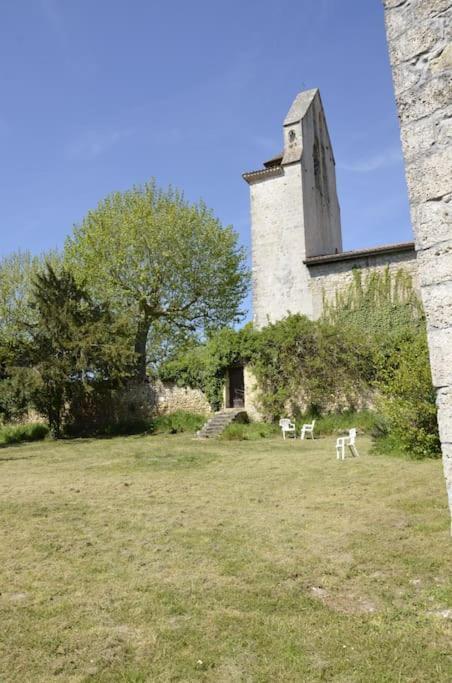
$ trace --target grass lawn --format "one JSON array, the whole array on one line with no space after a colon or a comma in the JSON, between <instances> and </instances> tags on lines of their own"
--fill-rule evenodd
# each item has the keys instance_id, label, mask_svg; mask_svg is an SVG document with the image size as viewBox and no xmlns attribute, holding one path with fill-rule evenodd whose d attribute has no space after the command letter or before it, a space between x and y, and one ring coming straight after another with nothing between
<instances>
[{"instance_id":1,"label":"grass lawn","mask_svg":"<svg viewBox=\"0 0 452 683\"><path fill-rule=\"evenodd\" d=\"M325 681L346 682L451 681L451 580L452 552L441 461L413 462L368 454L369 442L359 439L362 458L336 462L333 437L309 442L283 442L280 438L251 442L198 442L185 435L36 443L0 449L0 576L0 682L81 681L85 682L144 681L286 682Z\"/></svg>"}]
</instances>

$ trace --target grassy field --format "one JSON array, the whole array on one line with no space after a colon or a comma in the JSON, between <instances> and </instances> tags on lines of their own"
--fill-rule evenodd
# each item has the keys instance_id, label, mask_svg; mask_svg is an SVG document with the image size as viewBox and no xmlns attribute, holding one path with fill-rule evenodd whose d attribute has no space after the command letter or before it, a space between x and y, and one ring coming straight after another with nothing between
<instances>
[{"instance_id":1,"label":"grassy field","mask_svg":"<svg viewBox=\"0 0 452 683\"><path fill-rule=\"evenodd\" d=\"M360 439L361 458L336 462L332 438L308 442L284 442L279 438L250 442L198 442L185 435L35 443L0 449L0 571L1 575L0 682L130 682L203 681L228 682L325 681L370 683L408 681L451 681L450 581L452 560L444 486L440 461L413 462L368 454L369 442Z\"/></svg>"}]
</instances>

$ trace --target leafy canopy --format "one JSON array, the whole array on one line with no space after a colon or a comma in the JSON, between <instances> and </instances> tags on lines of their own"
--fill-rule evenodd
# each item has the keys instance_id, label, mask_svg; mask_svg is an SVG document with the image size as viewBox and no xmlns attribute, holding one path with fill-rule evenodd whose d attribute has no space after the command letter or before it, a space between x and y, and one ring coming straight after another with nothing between
<instances>
[{"instance_id":1,"label":"leafy canopy","mask_svg":"<svg viewBox=\"0 0 452 683\"><path fill-rule=\"evenodd\" d=\"M144 376L147 361L146 346L150 329L154 328L156 337L200 336L209 330L227 325L241 318L240 305L249 285L249 276L245 264L245 251L238 246L237 235L231 227L223 227L203 203L189 204L180 192L171 188L167 190L158 189L154 181L122 193L116 192L105 199L90 213L67 241L65 249L65 257L79 282L85 282L93 297L109 302L114 311L127 311L131 332L135 338L135 350L140 356L138 371L140 377Z\"/></svg>"},{"instance_id":2,"label":"leafy canopy","mask_svg":"<svg viewBox=\"0 0 452 683\"><path fill-rule=\"evenodd\" d=\"M64 414L70 411L72 401L84 394L106 386L117 386L128 377L134 358L119 322L113 319L107 306L94 303L86 292L75 281L71 273L63 268L58 275L48 263L44 271L37 273L34 280L32 304L35 310L35 320L28 328L29 336L26 341L19 341L16 356L27 370L33 384L32 401L37 410L47 418L52 433L56 438L60 435Z\"/></svg>"}]
</instances>

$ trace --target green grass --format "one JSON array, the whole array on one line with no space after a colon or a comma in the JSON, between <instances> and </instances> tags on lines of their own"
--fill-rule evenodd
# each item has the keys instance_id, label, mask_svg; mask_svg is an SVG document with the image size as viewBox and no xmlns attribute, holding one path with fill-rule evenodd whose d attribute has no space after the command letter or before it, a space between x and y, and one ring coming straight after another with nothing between
<instances>
[{"instance_id":1,"label":"green grass","mask_svg":"<svg viewBox=\"0 0 452 683\"><path fill-rule=\"evenodd\" d=\"M331 681L347 683L442 682L451 681L450 622L442 611L451 607L450 574L452 556L444 485L440 461L414 462L369 454L370 441L359 438L360 458L336 462L333 437L312 441L283 441L279 436L258 441L196 441L186 434L25 444L0 450L0 559L1 593L0 679L2 683L63 681L84 683L193 681L212 682L290 682Z\"/></svg>"}]
</instances>

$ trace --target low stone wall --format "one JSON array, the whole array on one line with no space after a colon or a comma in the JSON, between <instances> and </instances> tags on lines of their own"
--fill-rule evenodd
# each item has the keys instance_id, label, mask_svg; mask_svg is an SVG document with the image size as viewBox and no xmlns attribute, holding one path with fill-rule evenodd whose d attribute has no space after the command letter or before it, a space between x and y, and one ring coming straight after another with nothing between
<instances>
[{"instance_id":1,"label":"low stone wall","mask_svg":"<svg viewBox=\"0 0 452 683\"><path fill-rule=\"evenodd\" d=\"M192 389L188 387L180 387L172 383L163 383L158 381L151 386L154 394L153 402L154 400L155 411L159 414L169 414L179 410L204 415L210 413L211 409L206 397L202 391L198 389Z\"/></svg>"}]
</instances>

